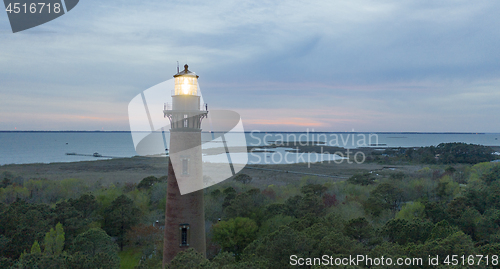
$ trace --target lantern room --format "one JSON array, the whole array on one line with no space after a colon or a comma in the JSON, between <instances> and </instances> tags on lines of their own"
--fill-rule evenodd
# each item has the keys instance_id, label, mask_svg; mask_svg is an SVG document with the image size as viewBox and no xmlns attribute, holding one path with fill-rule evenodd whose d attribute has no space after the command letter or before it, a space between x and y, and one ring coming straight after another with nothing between
<instances>
[{"instance_id":1,"label":"lantern room","mask_svg":"<svg viewBox=\"0 0 500 269\"><path fill-rule=\"evenodd\" d=\"M175 80L174 95L192 95L197 96L198 94L198 84L197 80L199 76L195 74L195 73L188 70L188 65L186 64L183 71L179 72L175 75L174 76Z\"/></svg>"},{"instance_id":2,"label":"lantern room","mask_svg":"<svg viewBox=\"0 0 500 269\"><path fill-rule=\"evenodd\" d=\"M185 132L188 130L200 132L201 130L201 122L203 118L207 117L208 109L206 104L202 105L200 104L201 98L200 93L198 90L198 77L195 73L188 70L188 64L184 65L184 70L174 75L174 89L172 93L172 104L165 103L164 108L164 117L169 117L171 124L171 131L181 131Z\"/></svg>"}]
</instances>

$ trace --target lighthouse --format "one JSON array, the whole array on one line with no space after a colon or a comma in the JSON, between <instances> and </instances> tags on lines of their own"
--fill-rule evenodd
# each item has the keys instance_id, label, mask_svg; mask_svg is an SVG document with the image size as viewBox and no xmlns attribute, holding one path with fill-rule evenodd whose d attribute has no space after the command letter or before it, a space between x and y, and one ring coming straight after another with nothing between
<instances>
[{"instance_id":1,"label":"lighthouse","mask_svg":"<svg viewBox=\"0 0 500 269\"><path fill-rule=\"evenodd\" d=\"M188 70L187 63L183 70L174 75L174 89L172 93L172 103L164 105L164 117L168 117L170 121L170 138L168 178L164 238L163 267L168 263L180 252L192 247L198 252L206 256L205 220L204 215L203 188L202 159L201 144L201 121L208 116L208 107L201 103L198 87L198 75Z\"/></svg>"}]
</instances>

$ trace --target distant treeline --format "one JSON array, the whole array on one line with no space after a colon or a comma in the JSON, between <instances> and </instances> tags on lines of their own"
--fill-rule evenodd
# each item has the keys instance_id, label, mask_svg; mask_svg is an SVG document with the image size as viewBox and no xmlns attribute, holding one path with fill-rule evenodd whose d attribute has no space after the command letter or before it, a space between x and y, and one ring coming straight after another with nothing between
<instances>
[{"instance_id":1,"label":"distant treeline","mask_svg":"<svg viewBox=\"0 0 500 269\"><path fill-rule=\"evenodd\" d=\"M493 154L494 152L492 148L487 146L462 143L455 142L457 143L442 143L436 146L423 147L417 148L391 148L384 151L376 151L372 152L371 160L386 163L406 162L409 163L434 164L475 164L483 162L487 162L495 160L498 156Z\"/></svg>"}]
</instances>

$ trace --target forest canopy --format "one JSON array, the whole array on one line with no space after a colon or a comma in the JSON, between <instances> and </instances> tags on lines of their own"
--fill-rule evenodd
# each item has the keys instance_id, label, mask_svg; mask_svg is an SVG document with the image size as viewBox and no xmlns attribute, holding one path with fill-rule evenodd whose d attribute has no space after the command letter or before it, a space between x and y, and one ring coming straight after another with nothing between
<instances>
[{"instance_id":1,"label":"forest canopy","mask_svg":"<svg viewBox=\"0 0 500 269\"><path fill-rule=\"evenodd\" d=\"M483 148L459 143L451 143L419 149L408 149L384 153L393 158L424 162L426 156L432 156L430 164L413 165L410 170L398 165L398 169L358 170L347 180L339 181L329 178L307 177L284 184L264 184L247 174L221 183L204 190L206 239L207 243L206 257L190 249L177 255L168 268L290 268L290 255L305 257L364 255L371 257L417 257L457 255L498 255L500 248L500 164L495 162L475 162L490 158L491 152ZM137 184L89 184L78 179L53 180L40 178L26 179L12 173L1 173L0 179L0 268L161 268L162 261L166 179L147 176ZM432 268L427 264L418 267L404 266L399 268Z\"/></svg>"}]
</instances>

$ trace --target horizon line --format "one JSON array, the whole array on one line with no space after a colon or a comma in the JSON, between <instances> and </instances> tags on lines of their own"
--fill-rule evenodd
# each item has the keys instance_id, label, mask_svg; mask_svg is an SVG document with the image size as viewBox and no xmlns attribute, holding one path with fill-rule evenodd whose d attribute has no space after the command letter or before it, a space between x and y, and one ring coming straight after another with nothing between
<instances>
[{"instance_id":1,"label":"horizon line","mask_svg":"<svg viewBox=\"0 0 500 269\"><path fill-rule=\"evenodd\" d=\"M439 132L417 131L356 131L309 131L311 130L303 131L244 131L244 133L347 133L351 134L352 133L357 134L357 133L380 134L500 134L500 132ZM132 131L108 130L0 130L0 133L61 133L67 132L68 133L131 133ZM217 133L226 131L201 131L204 133L211 133L209 132ZM152 131L147 130L145 131L134 131L135 132L142 132L151 133ZM162 131L158 130L153 132L161 133ZM169 132L168 130L164 132Z\"/></svg>"}]
</instances>

